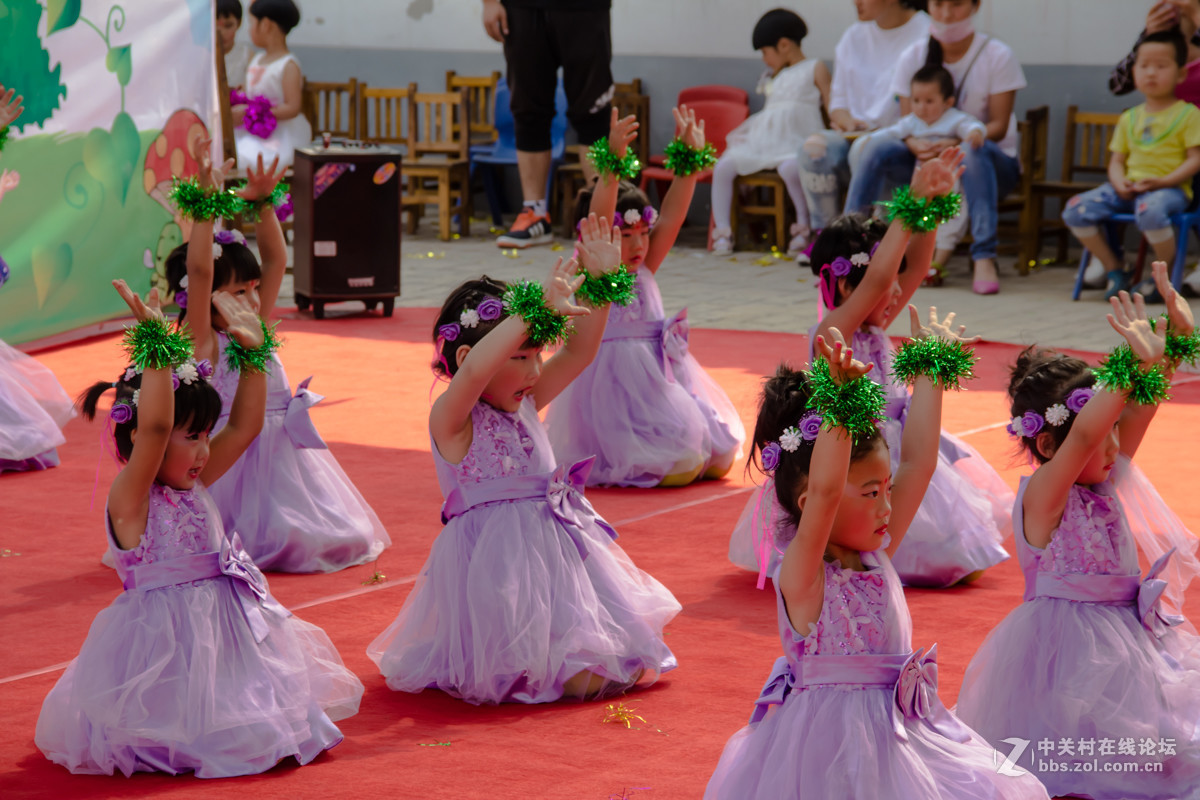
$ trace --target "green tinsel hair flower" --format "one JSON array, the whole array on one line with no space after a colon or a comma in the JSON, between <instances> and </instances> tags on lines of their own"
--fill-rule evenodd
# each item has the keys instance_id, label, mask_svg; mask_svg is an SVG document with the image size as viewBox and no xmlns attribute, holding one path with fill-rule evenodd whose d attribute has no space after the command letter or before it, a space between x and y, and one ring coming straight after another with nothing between
<instances>
[{"instance_id":1,"label":"green tinsel hair flower","mask_svg":"<svg viewBox=\"0 0 1200 800\"><path fill-rule=\"evenodd\" d=\"M914 197L909 186L905 185L896 189L892 200L879 203L888 210L887 218L889 223L899 217L906 230L916 233L925 233L934 231L940 225L956 216L961 209L962 195L954 192L925 200Z\"/></svg>"},{"instance_id":2,"label":"green tinsel hair flower","mask_svg":"<svg viewBox=\"0 0 1200 800\"><path fill-rule=\"evenodd\" d=\"M231 218L237 215L241 209L242 201L230 190L203 189L196 178L184 180L175 177L170 195L171 199L183 217L197 221L209 221L220 217Z\"/></svg>"},{"instance_id":3,"label":"green tinsel hair flower","mask_svg":"<svg viewBox=\"0 0 1200 800\"><path fill-rule=\"evenodd\" d=\"M620 306L628 306L635 297L636 273L631 273L624 264L620 264L617 268L598 277L588 274L576 293L577 297L586 301L594 307L601 307L610 303L615 303Z\"/></svg>"},{"instance_id":4,"label":"green tinsel hair flower","mask_svg":"<svg viewBox=\"0 0 1200 800\"><path fill-rule=\"evenodd\" d=\"M0 152L2 152L8 140L10 131L10 125L6 125L0 128Z\"/></svg>"},{"instance_id":5,"label":"green tinsel hair flower","mask_svg":"<svg viewBox=\"0 0 1200 800\"><path fill-rule=\"evenodd\" d=\"M121 343L138 370L173 368L193 357L193 344L190 337L180 329L174 328L161 318L150 318L139 322L131 328L126 329Z\"/></svg>"},{"instance_id":6,"label":"green tinsel hair flower","mask_svg":"<svg viewBox=\"0 0 1200 800\"><path fill-rule=\"evenodd\" d=\"M665 156L664 167L679 176L688 176L713 166L717 160L716 149L712 143L706 143L703 148L697 149L690 146L677 137L668 144L664 151Z\"/></svg>"},{"instance_id":7,"label":"green tinsel hair flower","mask_svg":"<svg viewBox=\"0 0 1200 800\"><path fill-rule=\"evenodd\" d=\"M565 340L569 333L567 320L546 306L542 285L528 279L509 285L502 298L505 309L509 314L521 317L525 321L528 338L539 346L544 346Z\"/></svg>"},{"instance_id":8,"label":"green tinsel hair flower","mask_svg":"<svg viewBox=\"0 0 1200 800\"><path fill-rule=\"evenodd\" d=\"M588 157L599 175L616 175L620 178L631 180L640 173L642 166L635 153L628 150L623 158L617 156L610 144L607 137L602 137L590 146L588 152Z\"/></svg>"},{"instance_id":9,"label":"green tinsel hair flower","mask_svg":"<svg viewBox=\"0 0 1200 800\"><path fill-rule=\"evenodd\" d=\"M814 409L824 418L824 427L827 431L837 427L844 428L856 443L877 433L877 424L882 417L885 401L884 391L880 385L864 375L845 384L839 384L833 379L828 362L819 358L813 364L808 376L812 393L807 403L807 408Z\"/></svg>"},{"instance_id":10,"label":"green tinsel hair flower","mask_svg":"<svg viewBox=\"0 0 1200 800\"><path fill-rule=\"evenodd\" d=\"M1128 398L1142 405L1155 405L1162 401L1169 399L1169 382L1162 370L1156 365L1144 370L1141 360L1132 350L1126 342L1111 351L1098 368L1093 369L1097 387L1123 393L1128 392Z\"/></svg>"},{"instance_id":11,"label":"green tinsel hair flower","mask_svg":"<svg viewBox=\"0 0 1200 800\"><path fill-rule=\"evenodd\" d=\"M250 201L235 194L237 213L241 214L249 221L255 223L260 221L263 209L269 206L273 208L281 206L285 203L286 196L290 190L289 184L280 182L274 188L269 196Z\"/></svg>"},{"instance_id":12,"label":"green tinsel hair flower","mask_svg":"<svg viewBox=\"0 0 1200 800\"><path fill-rule=\"evenodd\" d=\"M245 371L261 373L268 373L272 354L278 349L282 342L275 334L275 329L278 323L269 326L265 321L260 320L264 337L263 344L255 348L245 348L231 337L225 350L226 362L231 370L240 373Z\"/></svg>"},{"instance_id":13,"label":"green tinsel hair flower","mask_svg":"<svg viewBox=\"0 0 1200 800\"><path fill-rule=\"evenodd\" d=\"M972 369L978 360L971 349L958 340L950 341L936 336L908 341L900 347L895 356L892 370L894 378L911 386L919 375L929 376L935 385L943 389L962 389L961 381L973 379L975 375Z\"/></svg>"}]
</instances>

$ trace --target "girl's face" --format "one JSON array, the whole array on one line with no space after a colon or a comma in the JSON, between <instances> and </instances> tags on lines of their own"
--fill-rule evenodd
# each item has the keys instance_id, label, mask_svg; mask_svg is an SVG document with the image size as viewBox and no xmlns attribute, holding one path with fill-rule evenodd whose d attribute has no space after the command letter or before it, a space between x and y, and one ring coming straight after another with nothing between
<instances>
[{"instance_id":1,"label":"girl's face","mask_svg":"<svg viewBox=\"0 0 1200 800\"><path fill-rule=\"evenodd\" d=\"M876 305L869 313L863 323L869 326L885 327L890 319L899 300L901 291L898 279L893 281L890 289L881 297ZM844 278L839 280L839 293L843 300L856 290Z\"/></svg>"},{"instance_id":2,"label":"girl's face","mask_svg":"<svg viewBox=\"0 0 1200 800\"><path fill-rule=\"evenodd\" d=\"M643 264L649 246L650 234L649 226L644 222L639 222L632 226L622 226L621 232L622 262L633 272Z\"/></svg>"},{"instance_id":3,"label":"girl's face","mask_svg":"<svg viewBox=\"0 0 1200 800\"><path fill-rule=\"evenodd\" d=\"M928 7L928 14L933 20L943 24L952 24L966 19L978 10L977 0L929 0Z\"/></svg>"},{"instance_id":4,"label":"girl's face","mask_svg":"<svg viewBox=\"0 0 1200 800\"><path fill-rule=\"evenodd\" d=\"M872 21L878 18L883 11L889 6L895 4L898 0L855 0L855 6L859 21Z\"/></svg>"},{"instance_id":5,"label":"girl's face","mask_svg":"<svg viewBox=\"0 0 1200 800\"><path fill-rule=\"evenodd\" d=\"M193 488L209 457L209 432L193 433L185 426L176 428L172 431L164 457L156 477L156 481L177 490L188 490Z\"/></svg>"},{"instance_id":6,"label":"girl's face","mask_svg":"<svg viewBox=\"0 0 1200 800\"><path fill-rule=\"evenodd\" d=\"M862 552L869 552L881 548L890 518L892 480L890 455L886 443L880 438L869 453L851 463L842 498L836 514L829 542L839 547Z\"/></svg>"},{"instance_id":7,"label":"girl's face","mask_svg":"<svg viewBox=\"0 0 1200 800\"><path fill-rule=\"evenodd\" d=\"M251 14L248 15L249 25L249 32L252 43L259 48L266 48L266 35L265 24L267 20L258 18Z\"/></svg>"},{"instance_id":8,"label":"girl's face","mask_svg":"<svg viewBox=\"0 0 1200 800\"><path fill-rule=\"evenodd\" d=\"M532 393L540 375L542 364L541 348L530 348L517 351L492 378L483 391L481 398L490 405L500 410L511 413L516 412L524 398Z\"/></svg>"},{"instance_id":9,"label":"girl's face","mask_svg":"<svg viewBox=\"0 0 1200 800\"><path fill-rule=\"evenodd\" d=\"M786 63L786 58L775 46L764 46L760 51L762 59L766 67L773 73L777 73Z\"/></svg>"},{"instance_id":10,"label":"girl's face","mask_svg":"<svg viewBox=\"0 0 1200 800\"><path fill-rule=\"evenodd\" d=\"M1094 451L1078 477L1076 483L1087 486L1098 484L1109 480L1112 469L1119 451L1119 435L1117 425L1114 425L1102 442Z\"/></svg>"},{"instance_id":11,"label":"girl's face","mask_svg":"<svg viewBox=\"0 0 1200 800\"><path fill-rule=\"evenodd\" d=\"M246 298L256 314L260 311L260 301L257 289L259 280L248 280L246 281L233 281L221 287L216 291L223 291L235 296L241 296ZM227 322L214 305L212 311L212 326L219 330L226 330Z\"/></svg>"}]
</instances>

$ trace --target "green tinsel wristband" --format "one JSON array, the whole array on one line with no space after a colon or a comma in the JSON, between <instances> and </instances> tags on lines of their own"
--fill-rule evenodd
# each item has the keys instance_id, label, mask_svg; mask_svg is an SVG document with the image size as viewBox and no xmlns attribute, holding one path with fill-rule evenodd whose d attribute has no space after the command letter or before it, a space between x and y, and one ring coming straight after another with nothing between
<instances>
[{"instance_id":1,"label":"green tinsel wristband","mask_svg":"<svg viewBox=\"0 0 1200 800\"><path fill-rule=\"evenodd\" d=\"M0 151L3 151L5 145L8 139L10 131L10 125L6 125L0 128Z\"/></svg>"},{"instance_id":2,"label":"green tinsel wristband","mask_svg":"<svg viewBox=\"0 0 1200 800\"><path fill-rule=\"evenodd\" d=\"M1196 366L1197 361L1200 356L1200 332L1194 331L1188 335L1174 334L1168 334L1166 338L1165 354L1168 359L1175 364L1186 363L1192 366Z\"/></svg>"},{"instance_id":3,"label":"green tinsel wristband","mask_svg":"<svg viewBox=\"0 0 1200 800\"><path fill-rule=\"evenodd\" d=\"M242 201L230 190L203 189L196 179L181 180L176 178L170 194L171 200L179 210L182 217L198 221L209 221L220 217L231 218L237 215L241 209Z\"/></svg>"},{"instance_id":4,"label":"green tinsel wristband","mask_svg":"<svg viewBox=\"0 0 1200 800\"><path fill-rule=\"evenodd\" d=\"M588 157L599 175L614 175L631 181L641 170L642 166L635 153L628 151L623 158L617 156L612 149L607 137L603 137L589 146Z\"/></svg>"},{"instance_id":5,"label":"green tinsel wristband","mask_svg":"<svg viewBox=\"0 0 1200 800\"><path fill-rule=\"evenodd\" d=\"M502 298L505 309L509 314L521 317L526 325L527 334L530 340L539 346L546 346L566 339L569 332L566 319L546 306L542 286L534 281L525 280L509 285Z\"/></svg>"},{"instance_id":6,"label":"green tinsel wristband","mask_svg":"<svg viewBox=\"0 0 1200 800\"><path fill-rule=\"evenodd\" d=\"M255 348L247 348L238 343L231 337L225 350L226 362L231 370L239 373L245 372L268 373L272 355L283 342L275 335L275 328L278 323L268 326L265 321L260 320L264 337L263 344Z\"/></svg>"},{"instance_id":7,"label":"green tinsel wristband","mask_svg":"<svg viewBox=\"0 0 1200 800\"><path fill-rule=\"evenodd\" d=\"M716 148L710 143L706 143L702 149L693 148L678 138L674 138L666 147L664 151L665 156L664 167L679 176L689 176L695 173L713 166L717 160Z\"/></svg>"},{"instance_id":8,"label":"green tinsel wristband","mask_svg":"<svg viewBox=\"0 0 1200 800\"><path fill-rule=\"evenodd\" d=\"M615 302L618 306L628 306L635 297L636 273L630 273L624 264L620 264L617 268L598 277L588 275L576 292L577 297L586 301L591 305L598 308Z\"/></svg>"},{"instance_id":9,"label":"green tinsel wristband","mask_svg":"<svg viewBox=\"0 0 1200 800\"><path fill-rule=\"evenodd\" d=\"M179 329L172 328L164 319L153 318L139 321L134 327L126 329L121 343L138 370L173 368L188 360L193 355L193 344L189 336Z\"/></svg>"},{"instance_id":10,"label":"green tinsel wristband","mask_svg":"<svg viewBox=\"0 0 1200 800\"><path fill-rule=\"evenodd\" d=\"M1099 367L1093 369L1097 387L1121 393L1128 393L1128 398L1142 405L1155 405L1162 401L1169 399L1169 382L1161 369L1156 365L1144 370L1140 359L1127 344L1122 344L1112 350Z\"/></svg>"},{"instance_id":11,"label":"green tinsel wristband","mask_svg":"<svg viewBox=\"0 0 1200 800\"><path fill-rule=\"evenodd\" d=\"M909 186L901 186L896 189L892 201L879 203L888 210L887 218L889 223L899 217L905 230L916 233L926 233L934 231L941 224L955 217L961 209L962 197L959 193L951 193L923 200L914 197Z\"/></svg>"},{"instance_id":12,"label":"green tinsel wristband","mask_svg":"<svg viewBox=\"0 0 1200 800\"><path fill-rule=\"evenodd\" d=\"M883 388L865 375L844 384L839 384L832 378L828 361L817 359L808 374L811 392L807 407L816 410L823 418L823 428L829 430L839 427L845 429L856 443L877 433L877 423L882 417L885 402Z\"/></svg>"},{"instance_id":13,"label":"green tinsel wristband","mask_svg":"<svg viewBox=\"0 0 1200 800\"><path fill-rule=\"evenodd\" d=\"M290 190L290 185L281 182L276 185L269 196L250 201L235 195L237 201L238 211L250 221L256 223L260 221L263 209L269 206L273 208L283 205L287 194Z\"/></svg>"},{"instance_id":14,"label":"green tinsel wristband","mask_svg":"<svg viewBox=\"0 0 1200 800\"><path fill-rule=\"evenodd\" d=\"M919 375L930 377L935 385L943 389L962 389L961 381L975 378L973 368L978 359L961 341L950 341L936 337L911 340L901 346L894 357L892 370L894 378L911 386Z\"/></svg>"}]
</instances>

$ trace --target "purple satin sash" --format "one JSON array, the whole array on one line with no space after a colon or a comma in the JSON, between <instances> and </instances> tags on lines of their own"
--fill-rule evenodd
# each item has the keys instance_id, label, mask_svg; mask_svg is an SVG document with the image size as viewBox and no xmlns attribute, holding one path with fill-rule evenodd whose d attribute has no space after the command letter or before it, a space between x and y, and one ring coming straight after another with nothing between
<instances>
[{"instance_id":1,"label":"purple satin sash","mask_svg":"<svg viewBox=\"0 0 1200 800\"><path fill-rule=\"evenodd\" d=\"M560 465L553 472L489 479L478 483L462 484L452 490L443 504L441 515L443 525L479 506L496 502L527 499L544 499L553 513L562 523L582 559L586 559L588 554L586 541L581 534L581 529L593 524L599 527L613 539L617 539L617 533L592 507L584 495L586 480L595 459L591 457L569 465Z\"/></svg>"},{"instance_id":2,"label":"purple satin sash","mask_svg":"<svg viewBox=\"0 0 1200 800\"><path fill-rule=\"evenodd\" d=\"M781 705L791 692L819 686L850 686L892 689L893 697L891 712L894 734L902 741L908 741L906 721L923 720L942 735L959 742L966 742L971 736L969 729L945 708L937 694L936 644L927 653L924 649L908 654L875 654L847 656L827 655L803 656L795 665L784 656L777 659L749 720L753 725L765 717L771 705Z\"/></svg>"},{"instance_id":3,"label":"purple satin sash","mask_svg":"<svg viewBox=\"0 0 1200 800\"><path fill-rule=\"evenodd\" d=\"M1155 561L1145 577L1092 574L1065 574L1041 572L1036 573L1032 595L1027 600L1043 597L1063 599L1077 602L1127 604L1136 606L1138 619L1151 632L1160 638L1169 627L1181 624L1185 618L1172 614L1162 608L1161 599L1168 582L1158 577L1166 567L1176 548L1172 548Z\"/></svg>"},{"instance_id":4,"label":"purple satin sash","mask_svg":"<svg viewBox=\"0 0 1200 800\"><path fill-rule=\"evenodd\" d=\"M674 365L681 362L688 353L690 329L687 317L687 309L684 308L669 320L627 321L610 322L607 326L602 341L633 340L643 340L658 341L662 349L663 367L665 376L670 383L676 382Z\"/></svg>"},{"instance_id":5,"label":"purple satin sash","mask_svg":"<svg viewBox=\"0 0 1200 800\"><path fill-rule=\"evenodd\" d=\"M129 591L145 592L225 575L233 579L232 585L247 622L257 642L263 642L269 633L262 609L286 617L292 614L270 595L265 577L242 546L239 536L235 533L231 540L223 539L221 550L194 554L164 561L139 564L129 571L124 581L124 590Z\"/></svg>"},{"instance_id":6,"label":"purple satin sash","mask_svg":"<svg viewBox=\"0 0 1200 800\"><path fill-rule=\"evenodd\" d=\"M284 429L297 447L313 449L329 449L312 422L308 409L323 400L324 396L309 390L308 386L314 376L309 376L298 385L295 393L283 406L270 406L264 411L268 415L284 415ZM229 410L224 408L220 418L228 418Z\"/></svg>"}]
</instances>

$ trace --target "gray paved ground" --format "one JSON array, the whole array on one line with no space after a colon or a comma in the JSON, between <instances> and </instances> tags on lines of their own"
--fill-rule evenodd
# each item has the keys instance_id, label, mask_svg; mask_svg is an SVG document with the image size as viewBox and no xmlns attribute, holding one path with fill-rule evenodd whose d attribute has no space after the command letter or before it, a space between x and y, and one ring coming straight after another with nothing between
<instances>
[{"instance_id":1,"label":"gray paved ground","mask_svg":"<svg viewBox=\"0 0 1200 800\"><path fill-rule=\"evenodd\" d=\"M817 294L811 272L799 269L792 260L760 252L740 252L730 256L715 256L704 249L704 229L691 227L684 230L677 245L659 270L658 279L668 313L687 305L692 326L803 333L815 322ZM1118 341L1104 317L1107 307L1099 291L1085 291L1078 303L1070 300L1075 266L1049 265L1023 277L1015 272L1013 257L1001 257L1001 294L984 298L971 292L968 258L960 254L951 261L946 286L919 289L914 301L919 309L934 304L942 310L954 310L970 330L991 340L1015 343L1039 343L1105 352ZM487 223L475 222L471 237L440 243L425 224L417 236L404 238L402 249L402 294L396 305L403 307L437 307L454 285L484 272L496 278L542 277L555 257L570 255L570 242L558 239L555 244L518 251L497 249ZM361 302L326 307L329 315L361 312ZM289 275L280 300L290 304L292 288ZM903 335L907 325L906 318L892 326L892 335Z\"/></svg>"}]
</instances>

